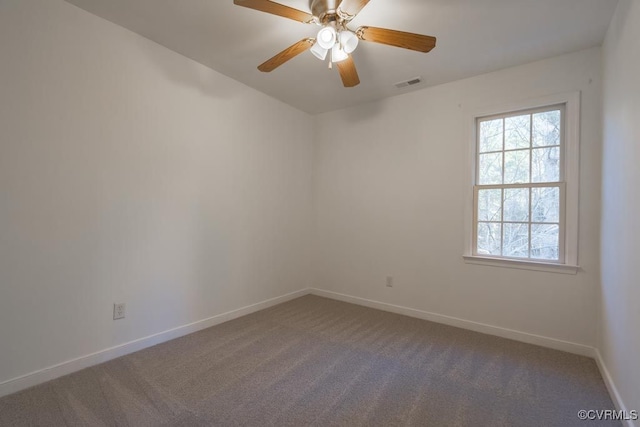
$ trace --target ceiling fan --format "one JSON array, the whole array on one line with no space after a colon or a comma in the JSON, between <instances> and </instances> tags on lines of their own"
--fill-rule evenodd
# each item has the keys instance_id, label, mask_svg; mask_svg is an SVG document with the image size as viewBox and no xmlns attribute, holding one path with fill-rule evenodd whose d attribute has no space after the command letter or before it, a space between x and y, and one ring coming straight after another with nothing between
<instances>
[{"instance_id":1,"label":"ceiling fan","mask_svg":"<svg viewBox=\"0 0 640 427\"><path fill-rule=\"evenodd\" d=\"M234 0L235 5L241 6L294 20L307 24L314 24L321 27L315 38L306 38L294 44L260 65L258 69L263 72L270 72L295 57L309 49L320 60L324 60L329 56L329 68L336 64L345 87L353 87L358 85L360 81L351 53L355 50L360 40L388 45L426 53L432 50L436 44L436 38L429 36L368 26L362 26L353 31L347 26L369 2L369 0L310 0L310 8L312 14L268 0Z\"/></svg>"}]
</instances>

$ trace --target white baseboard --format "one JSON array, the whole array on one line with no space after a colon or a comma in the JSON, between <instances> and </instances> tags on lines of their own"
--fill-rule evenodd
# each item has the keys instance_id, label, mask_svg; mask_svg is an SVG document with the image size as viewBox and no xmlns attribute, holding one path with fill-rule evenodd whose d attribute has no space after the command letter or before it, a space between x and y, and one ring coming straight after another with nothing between
<instances>
[{"instance_id":1,"label":"white baseboard","mask_svg":"<svg viewBox=\"0 0 640 427\"><path fill-rule=\"evenodd\" d=\"M626 406L602 358L601 354L598 349L595 349L595 359L600 372L611 397L617 409L624 412L628 414L630 410ZM627 420L622 422L628 427L636 427L640 426L640 423L635 423L631 420Z\"/></svg>"},{"instance_id":2,"label":"white baseboard","mask_svg":"<svg viewBox=\"0 0 640 427\"><path fill-rule=\"evenodd\" d=\"M595 348L585 345L551 338L490 325L448 316L386 303L371 300L319 289L310 289L310 293L320 296L395 313L448 325L487 334L554 349L589 357L595 359Z\"/></svg>"},{"instance_id":3,"label":"white baseboard","mask_svg":"<svg viewBox=\"0 0 640 427\"><path fill-rule=\"evenodd\" d=\"M178 327L142 338L86 355L17 377L0 383L0 397L11 394L54 379L143 349L229 321L308 294L308 288L250 305L189 324Z\"/></svg>"}]
</instances>

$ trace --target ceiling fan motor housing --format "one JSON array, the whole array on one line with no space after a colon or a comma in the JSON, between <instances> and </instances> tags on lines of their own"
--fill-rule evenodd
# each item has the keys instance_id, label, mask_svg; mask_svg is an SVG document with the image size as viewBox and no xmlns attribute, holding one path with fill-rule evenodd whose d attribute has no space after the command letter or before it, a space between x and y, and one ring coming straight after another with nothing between
<instances>
[{"instance_id":1,"label":"ceiling fan motor housing","mask_svg":"<svg viewBox=\"0 0 640 427\"><path fill-rule=\"evenodd\" d=\"M320 20L320 22L325 23L337 20L337 11L340 4L343 0L310 0L310 7L312 14Z\"/></svg>"}]
</instances>

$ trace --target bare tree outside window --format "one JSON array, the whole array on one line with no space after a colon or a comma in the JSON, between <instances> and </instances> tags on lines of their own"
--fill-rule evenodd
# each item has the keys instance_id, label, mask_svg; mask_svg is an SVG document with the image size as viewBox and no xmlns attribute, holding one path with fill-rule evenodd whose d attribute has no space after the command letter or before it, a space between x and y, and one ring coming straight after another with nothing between
<instances>
[{"instance_id":1,"label":"bare tree outside window","mask_svg":"<svg viewBox=\"0 0 640 427\"><path fill-rule=\"evenodd\" d=\"M563 125L564 105L477 119L477 159L476 166L474 255L536 260L548 262L563 262L563 201L565 189L561 156L563 152Z\"/></svg>"}]
</instances>

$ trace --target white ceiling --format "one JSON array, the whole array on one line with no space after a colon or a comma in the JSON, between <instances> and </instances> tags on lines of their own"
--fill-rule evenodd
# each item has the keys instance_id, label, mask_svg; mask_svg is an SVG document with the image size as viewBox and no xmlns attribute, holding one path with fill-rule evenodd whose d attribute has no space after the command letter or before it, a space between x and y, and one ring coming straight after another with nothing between
<instances>
[{"instance_id":1,"label":"white ceiling","mask_svg":"<svg viewBox=\"0 0 640 427\"><path fill-rule=\"evenodd\" d=\"M371 0L350 26L354 29L361 25L375 26L437 36L437 48L427 54L370 43L362 42L353 56L361 79L361 85L348 89L343 87L337 70L330 71L308 51L266 75L257 70L256 66L300 39L316 35L317 27L237 6L230 0L66 0L88 11L133 31L245 84L309 113L320 113L396 95L403 92L456 80L557 55L601 45L618 0ZM393 84L421 75L425 82L408 89L397 90ZM278 0L283 4L309 12L308 0Z\"/></svg>"}]
</instances>

